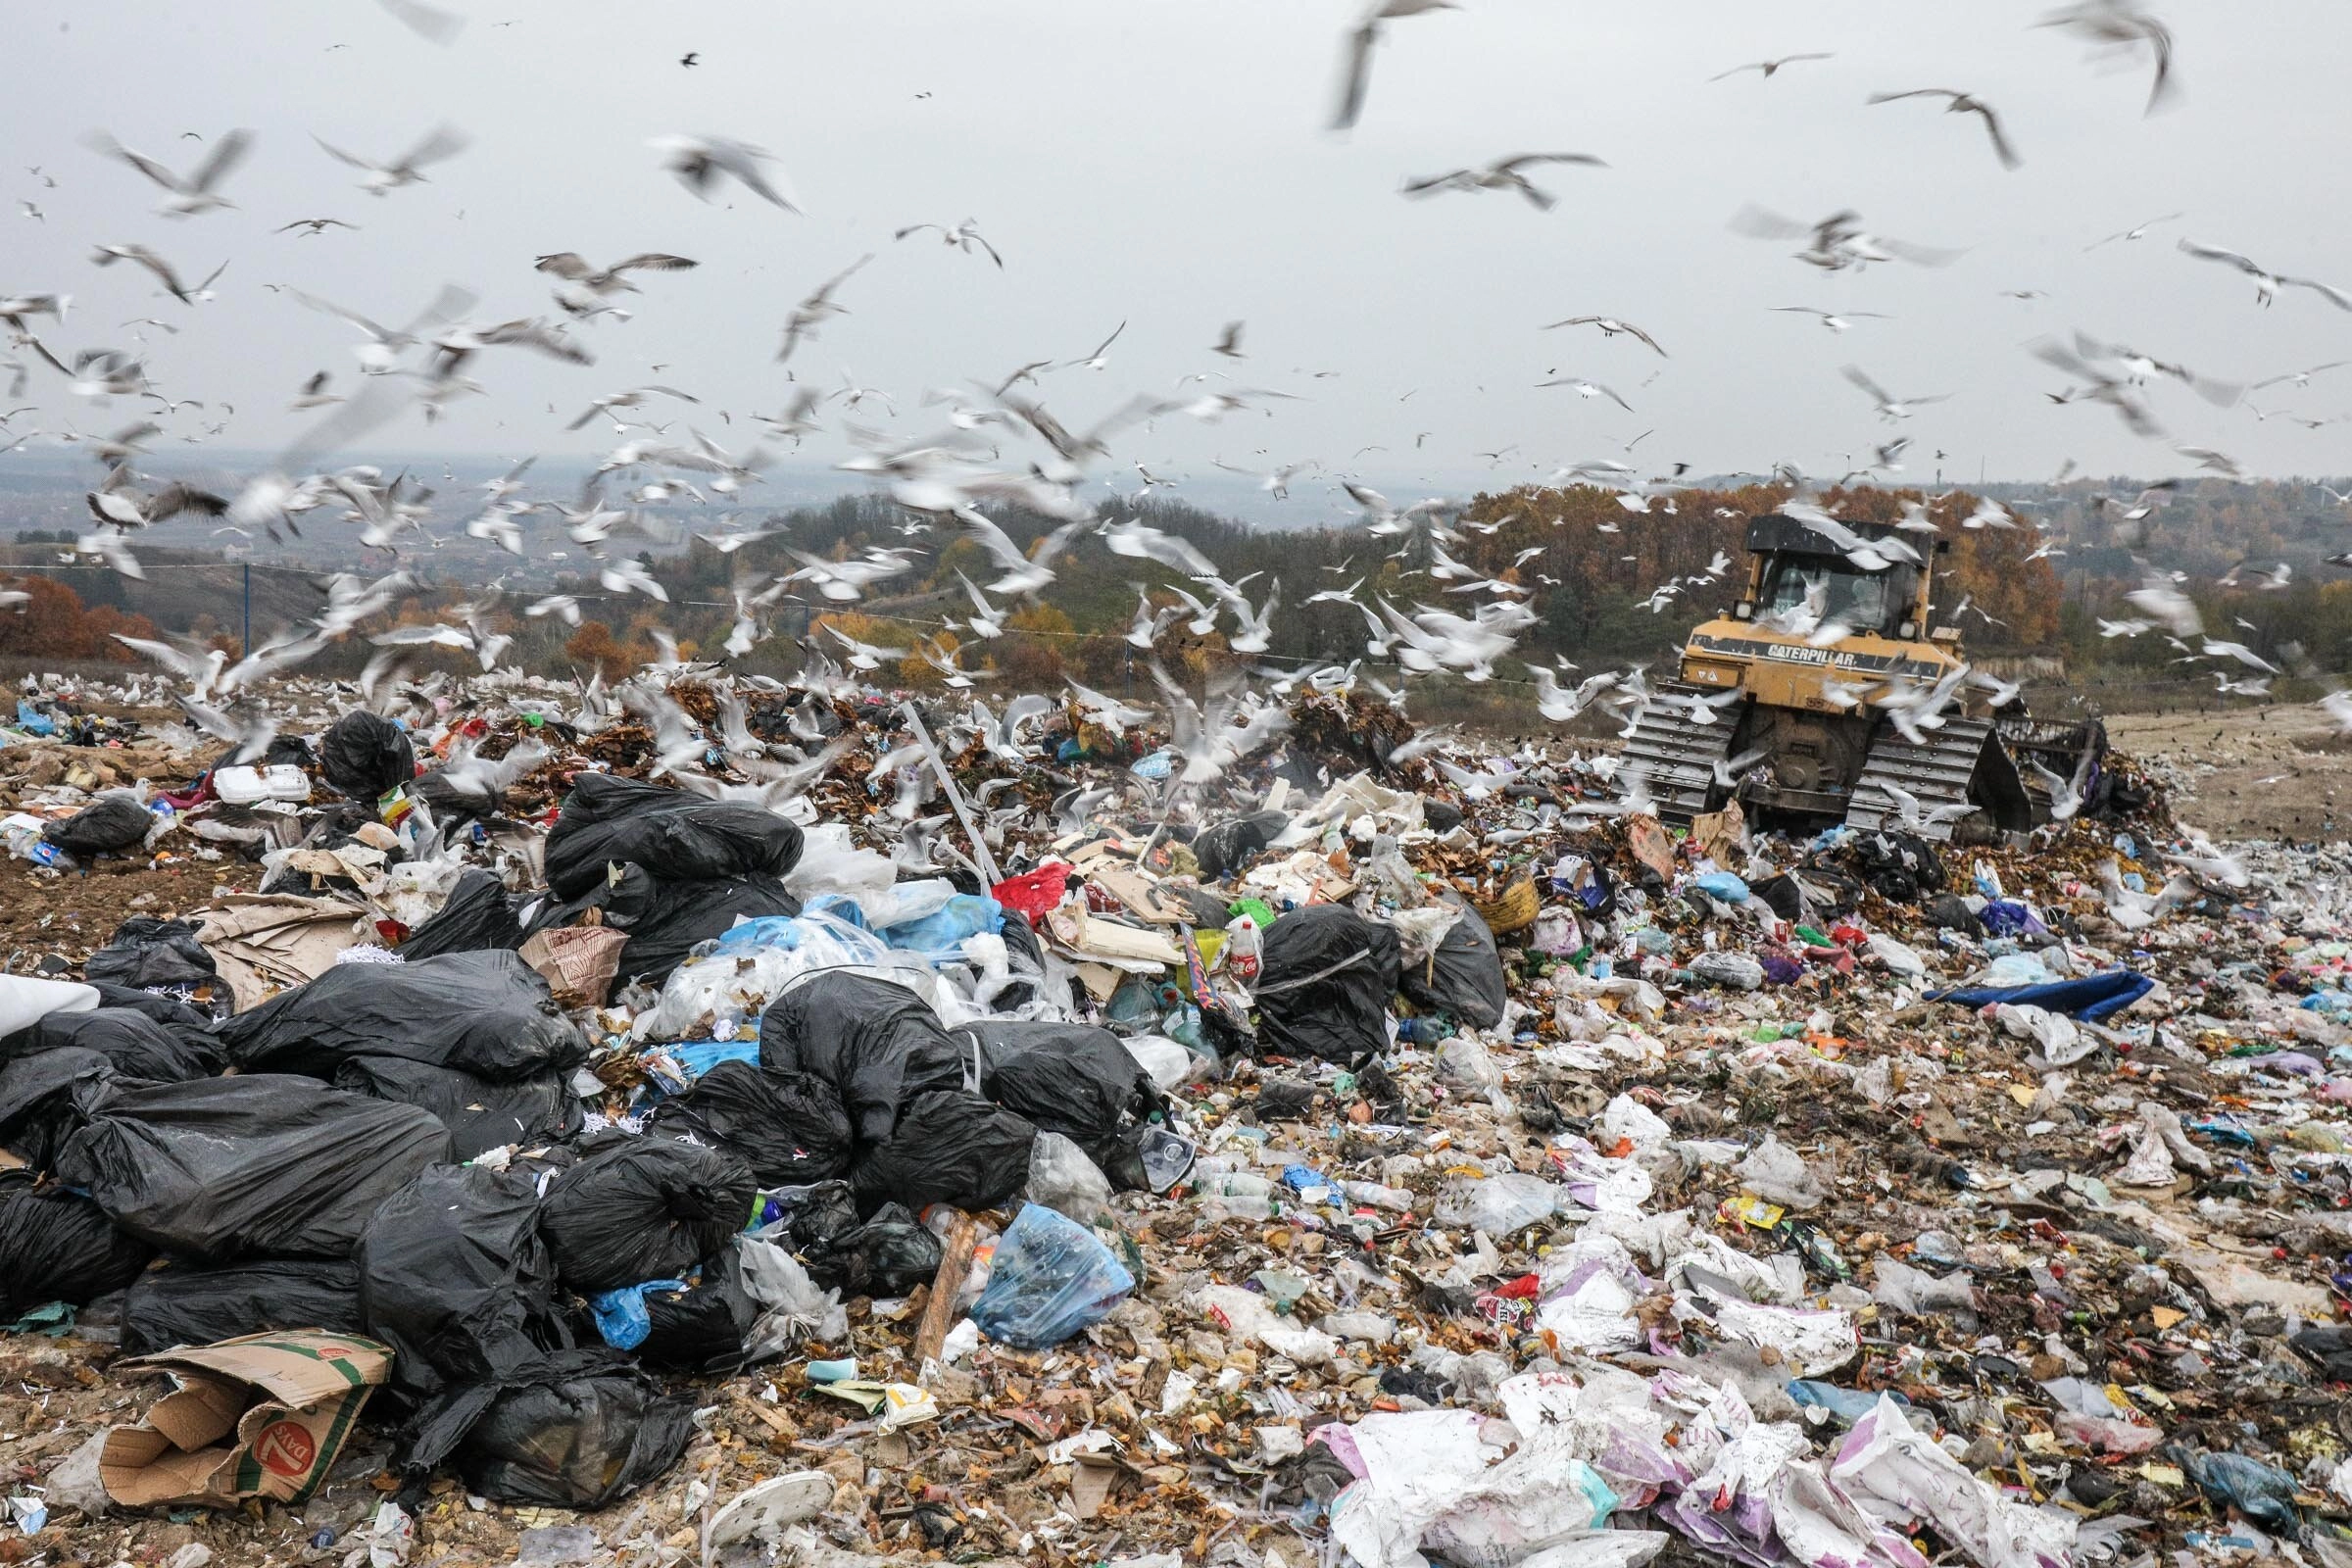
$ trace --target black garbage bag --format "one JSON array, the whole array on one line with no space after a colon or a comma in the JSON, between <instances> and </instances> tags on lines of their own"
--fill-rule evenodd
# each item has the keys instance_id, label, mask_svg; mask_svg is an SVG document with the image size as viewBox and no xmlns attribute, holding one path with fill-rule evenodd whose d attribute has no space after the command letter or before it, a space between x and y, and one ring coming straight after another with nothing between
<instances>
[{"instance_id":1,"label":"black garbage bag","mask_svg":"<svg viewBox=\"0 0 2352 1568\"><path fill-rule=\"evenodd\" d=\"M409 783L416 774L415 751L408 733L391 720L362 709L344 714L327 730L318 743L319 767L327 783L342 795L370 806L394 788Z\"/></svg>"},{"instance_id":2,"label":"black garbage bag","mask_svg":"<svg viewBox=\"0 0 2352 1568\"><path fill-rule=\"evenodd\" d=\"M661 879L682 881L765 876L780 877L792 870L802 852L803 834L797 824L758 805L714 802L689 792L599 773L579 775L545 842L545 874L549 886L560 898L578 898L605 877L608 863L637 863Z\"/></svg>"},{"instance_id":3,"label":"black garbage bag","mask_svg":"<svg viewBox=\"0 0 2352 1568\"><path fill-rule=\"evenodd\" d=\"M214 982L218 977L215 961L197 939L197 926L192 922L140 915L127 919L114 931L107 946L90 955L84 965L85 977L93 983L107 983L141 990L151 987L199 987Z\"/></svg>"},{"instance_id":4,"label":"black garbage bag","mask_svg":"<svg viewBox=\"0 0 2352 1568\"><path fill-rule=\"evenodd\" d=\"M92 981L101 1008L124 1008L136 1011L168 1028L196 1049L218 1051L220 1046L214 1032L214 1019L204 1011L172 996L104 981Z\"/></svg>"},{"instance_id":5,"label":"black garbage bag","mask_svg":"<svg viewBox=\"0 0 2352 1568\"><path fill-rule=\"evenodd\" d=\"M113 1083L84 1098L88 1123L68 1140L55 1164L60 1181L89 1194L117 1225L172 1253L212 1261L257 1256L339 1256L347 1254L378 1202L426 1167L449 1159L450 1136L429 1112L326 1088L309 1077L252 1074L172 1084Z\"/></svg>"},{"instance_id":6,"label":"black garbage bag","mask_svg":"<svg viewBox=\"0 0 2352 1568\"><path fill-rule=\"evenodd\" d=\"M540 1211L540 1228L564 1284L584 1295L663 1278L680 1278L700 1261L716 1253L749 1220L757 1183L750 1169L733 1154L670 1138L614 1134L583 1146L581 1160L549 1185Z\"/></svg>"},{"instance_id":7,"label":"black garbage bag","mask_svg":"<svg viewBox=\"0 0 2352 1568\"><path fill-rule=\"evenodd\" d=\"M179 1082L218 1073L224 1060L215 1042L204 1035L193 1041L135 1008L103 1006L80 1012L54 1011L17 1033L0 1040L0 1061L61 1050L88 1051L105 1058L119 1076L162 1082Z\"/></svg>"},{"instance_id":8,"label":"black garbage bag","mask_svg":"<svg viewBox=\"0 0 2352 1568\"><path fill-rule=\"evenodd\" d=\"M310 741L306 737L282 731L271 739L258 766L291 765L308 769L317 765L317 756Z\"/></svg>"},{"instance_id":9,"label":"black garbage bag","mask_svg":"<svg viewBox=\"0 0 2352 1568\"><path fill-rule=\"evenodd\" d=\"M1400 993L1419 1008L1444 1011L1457 1021L1475 1028L1490 1028L1500 1021L1508 997L1506 980L1493 932L1474 908L1460 904L1460 916L1442 937L1430 957L1403 970L1400 977Z\"/></svg>"},{"instance_id":10,"label":"black garbage bag","mask_svg":"<svg viewBox=\"0 0 2352 1568\"><path fill-rule=\"evenodd\" d=\"M740 1157L762 1188L804 1185L837 1177L848 1169L852 1151L850 1122L837 1092L813 1074L771 1071L746 1061L721 1061L703 1074L689 1089L657 1104L648 1120L649 1132L668 1139L686 1135Z\"/></svg>"},{"instance_id":11,"label":"black garbage bag","mask_svg":"<svg viewBox=\"0 0 2352 1568\"><path fill-rule=\"evenodd\" d=\"M1025 1119L968 1091L958 1089L918 1094L908 1102L890 1140L862 1152L851 1174L860 1207L869 1213L894 1200L917 1211L936 1201L970 1210L997 1207L1026 1185L1036 1127Z\"/></svg>"},{"instance_id":12,"label":"black garbage bag","mask_svg":"<svg viewBox=\"0 0 2352 1568\"><path fill-rule=\"evenodd\" d=\"M833 1086L841 1097L859 1145L876 1145L891 1140L906 1107L926 1092L961 1090L965 1081L963 1054L923 1001L906 987L875 977L835 971L819 973L789 990L768 1007L760 1026L760 1065L774 1071L811 1073Z\"/></svg>"},{"instance_id":13,"label":"black garbage bag","mask_svg":"<svg viewBox=\"0 0 2352 1568\"><path fill-rule=\"evenodd\" d=\"M2289 1338L2290 1347L2310 1360L2330 1382L2352 1381L2352 1330L2341 1325L2329 1324L2302 1328Z\"/></svg>"},{"instance_id":14,"label":"black garbage bag","mask_svg":"<svg viewBox=\"0 0 2352 1568\"><path fill-rule=\"evenodd\" d=\"M1804 893L1793 876L1783 872L1750 884L1750 893L1783 920L1794 922L1803 919L1806 906Z\"/></svg>"},{"instance_id":15,"label":"black garbage bag","mask_svg":"<svg viewBox=\"0 0 2352 1568\"><path fill-rule=\"evenodd\" d=\"M311 981L224 1021L218 1032L232 1060L244 1071L296 1072L327 1080L353 1054L391 1056L463 1070L495 1083L571 1069L586 1060L586 1042L552 1000L547 981L512 951L454 953L404 964L337 964Z\"/></svg>"},{"instance_id":16,"label":"black garbage bag","mask_svg":"<svg viewBox=\"0 0 2352 1568\"><path fill-rule=\"evenodd\" d=\"M368 1218L355 1253L363 1331L395 1347L395 1385L415 1396L432 1396L521 1377L552 1351L571 1345L569 1325L558 1306L555 1264L538 1231L536 1186L529 1172L474 1166L441 1166L427 1171L384 1200Z\"/></svg>"},{"instance_id":17,"label":"black garbage bag","mask_svg":"<svg viewBox=\"0 0 2352 1568\"><path fill-rule=\"evenodd\" d=\"M1958 895L1946 892L1936 895L1925 902L1922 911L1931 925L1939 930L1957 931L1974 936L1983 936L1984 929L1983 918Z\"/></svg>"},{"instance_id":18,"label":"black garbage bag","mask_svg":"<svg viewBox=\"0 0 2352 1568\"><path fill-rule=\"evenodd\" d=\"M791 1248L800 1255L812 1281L821 1288L840 1291L849 1297L890 1298L904 1296L935 1276L943 1254L942 1243L901 1203L883 1203L869 1219L859 1220L855 1193L849 1183L835 1181L778 1196L788 1203L781 1225Z\"/></svg>"},{"instance_id":19,"label":"black garbage bag","mask_svg":"<svg viewBox=\"0 0 2352 1568\"><path fill-rule=\"evenodd\" d=\"M69 818L51 822L42 830L43 839L69 854L81 858L127 852L141 844L157 818L137 801L125 795L108 793Z\"/></svg>"},{"instance_id":20,"label":"black garbage bag","mask_svg":"<svg viewBox=\"0 0 2352 1568\"><path fill-rule=\"evenodd\" d=\"M1852 843L1853 861L1864 881L1887 901L1907 905L1945 888L1946 880L1941 860L1935 846L1918 836L1897 831L1879 830L1860 834Z\"/></svg>"},{"instance_id":21,"label":"black garbage bag","mask_svg":"<svg viewBox=\"0 0 2352 1568\"><path fill-rule=\"evenodd\" d=\"M401 956L411 961L462 952L519 948L524 936L512 899L498 875L477 867L468 867L462 872L440 909L418 926L398 946Z\"/></svg>"},{"instance_id":22,"label":"black garbage bag","mask_svg":"<svg viewBox=\"0 0 2352 1568\"><path fill-rule=\"evenodd\" d=\"M23 1161L25 1168L35 1172L52 1170L66 1142L87 1122L82 1106L92 1089L111 1081L115 1072L106 1058L92 1052L65 1048L0 1061L0 1148Z\"/></svg>"},{"instance_id":23,"label":"black garbage bag","mask_svg":"<svg viewBox=\"0 0 2352 1568\"><path fill-rule=\"evenodd\" d=\"M336 1333L364 1334L357 1265L344 1258L259 1259L247 1263L211 1266L177 1263L142 1273L131 1286L122 1311L122 1349L128 1354L143 1355L184 1345L202 1346L266 1330L320 1329Z\"/></svg>"},{"instance_id":24,"label":"black garbage bag","mask_svg":"<svg viewBox=\"0 0 2352 1568\"><path fill-rule=\"evenodd\" d=\"M1000 935L1005 946L1008 968L1014 979L991 999L991 1004L1000 1010L1015 1008L1039 998L1043 993L1046 977L1045 957L1042 943L1028 918L1016 909L1004 908Z\"/></svg>"},{"instance_id":25,"label":"black garbage bag","mask_svg":"<svg viewBox=\"0 0 2352 1568\"><path fill-rule=\"evenodd\" d=\"M1401 981L1398 938L1392 927L1368 920L1345 906L1315 904L1281 915L1264 935L1259 980L1255 989L1260 1048L1269 1054L1309 1055L1349 1066L1387 1048L1386 1011Z\"/></svg>"},{"instance_id":26,"label":"black garbage bag","mask_svg":"<svg viewBox=\"0 0 2352 1568\"><path fill-rule=\"evenodd\" d=\"M982 1020L952 1032L977 1062L977 1088L985 1098L1044 1130L1064 1134L1102 1163L1122 1132L1164 1106L1164 1100L1150 1076L1111 1031L1097 1026L1050 1021Z\"/></svg>"},{"instance_id":27,"label":"black garbage bag","mask_svg":"<svg viewBox=\"0 0 2352 1568\"><path fill-rule=\"evenodd\" d=\"M799 915L802 906L774 876L754 876L685 881L653 879L642 902L632 906L624 897L616 897L605 905L608 922L630 937L619 956L618 979L661 986L699 944L720 936L740 919Z\"/></svg>"},{"instance_id":28,"label":"black garbage bag","mask_svg":"<svg viewBox=\"0 0 2352 1568\"><path fill-rule=\"evenodd\" d=\"M456 1469L469 1491L498 1502L592 1511L611 1505L666 1472L679 1460L692 1435L693 1396L667 1394L654 1378L612 1353L583 1348L552 1355L497 1393L469 1425L454 1455Z\"/></svg>"},{"instance_id":29,"label":"black garbage bag","mask_svg":"<svg viewBox=\"0 0 2352 1568\"><path fill-rule=\"evenodd\" d=\"M21 1176L0 1183L0 1323L12 1322L36 1306L59 1299L79 1306L130 1284L156 1255L153 1246L117 1228L91 1200L59 1188L36 1191L30 1179Z\"/></svg>"},{"instance_id":30,"label":"black garbage bag","mask_svg":"<svg viewBox=\"0 0 2352 1568\"><path fill-rule=\"evenodd\" d=\"M565 1072L550 1071L503 1083L482 1079L461 1070L388 1056L364 1055L347 1058L332 1079L336 1087L381 1100L417 1106L431 1112L450 1133L454 1159L464 1162L496 1148L568 1141L581 1131L585 1113Z\"/></svg>"},{"instance_id":31,"label":"black garbage bag","mask_svg":"<svg viewBox=\"0 0 2352 1568\"><path fill-rule=\"evenodd\" d=\"M721 1254L708 1261L689 1278L686 1289L648 1291L643 1299L652 1328L635 1352L648 1365L698 1375L724 1375L740 1369L746 1361L745 1339L761 1311L743 1282L740 1250L731 1243Z\"/></svg>"},{"instance_id":32,"label":"black garbage bag","mask_svg":"<svg viewBox=\"0 0 2352 1568\"><path fill-rule=\"evenodd\" d=\"M1231 871L1241 869L1288 827L1289 817L1283 812L1267 810L1218 822L1195 835L1191 847L1204 877L1218 881Z\"/></svg>"}]
</instances>

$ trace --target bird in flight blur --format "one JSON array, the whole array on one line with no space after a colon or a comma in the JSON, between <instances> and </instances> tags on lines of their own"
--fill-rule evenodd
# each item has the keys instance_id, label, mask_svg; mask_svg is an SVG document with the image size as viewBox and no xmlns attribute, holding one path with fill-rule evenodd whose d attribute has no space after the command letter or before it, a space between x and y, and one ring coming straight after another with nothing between
<instances>
[{"instance_id":1,"label":"bird in flight blur","mask_svg":"<svg viewBox=\"0 0 2352 1568\"><path fill-rule=\"evenodd\" d=\"M88 143L94 150L128 164L170 194L155 210L165 217L184 218L235 206L215 189L247 154L254 139L250 131L239 129L224 134L200 163L183 177L154 160L120 144L103 132L93 135Z\"/></svg>"},{"instance_id":2,"label":"bird in flight blur","mask_svg":"<svg viewBox=\"0 0 2352 1568\"><path fill-rule=\"evenodd\" d=\"M1836 57L1830 53L1799 53L1739 66L1708 78L1710 82L1717 82L1749 71L1758 71L1764 79L1769 79L1785 67L1797 62L1825 61Z\"/></svg>"},{"instance_id":3,"label":"bird in flight blur","mask_svg":"<svg viewBox=\"0 0 2352 1568\"><path fill-rule=\"evenodd\" d=\"M1400 189L1408 197L1420 198L1447 191L1510 190L1518 193L1539 210L1546 211L1556 205L1556 198L1533 184L1521 171L1537 164L1570 164L1607 168L1603 161L1591 155L1572 153L1515 154L1481 168L1457 170L1442 174L1407 181Z\"/></svg>"},{"instance_id":4,"label":"bird in flight blur","mask_svg":"<svg viewBox=\"0 0 2352 1568\"><path fill-rule=\"evenodd\" d=\"M697 197L707 201L721 175L732 176L755 194L787 212L801 213L799 206L774 186L762 166L776 162L772 155L760 148L731 139L703 135L675 135L657 138L650 144L665 154L664 166Z\"/></svg>"},{"instance_id":5,"label":"bird in flight blur","mask_svg":"<svg viewBox=\"0 0 2352 1568\"><path fill-rule=\"evenodd\" d=\"M1460 9L1455 0L1376 0L1359 24L1347 36L1344 58L1341 96L1331 128L1338 130L1353 127L1360 116L1368 89L1372 51L1385 36L1385 22L1437 11Z\"/></svg>"},{"instance_id":6,"label":"bird in flight blur","mask_svg":"<svg viewBox=\"0 0 2352 1568\"><path fill-rule=\"evenodd\" d=\"M430 131L414 148L388 164L378 165L341 150L315 135L313 139L333 158L365 172L359 187L380 198L394 189L424 181L423 167L458 155L469 144L466 135L445 124Z\"/></svg>"},{"instance_id":7,"label":"bird in flight blur","mask_svg":"<svg viewBox=\"0 0 2352 1568\"><path fill-rule=\"evenodd\" d=\"M1997 159L2005 169L2016 170L2022 163L2004 132L1997 116L1990 106L1970 93L1948 89L1930 88L1870 95L1866 102L1873 106L1906 99L1926 97L1945 99L1945 113L1975 114L1983 120Z\"/></svg>"}]
</instances>

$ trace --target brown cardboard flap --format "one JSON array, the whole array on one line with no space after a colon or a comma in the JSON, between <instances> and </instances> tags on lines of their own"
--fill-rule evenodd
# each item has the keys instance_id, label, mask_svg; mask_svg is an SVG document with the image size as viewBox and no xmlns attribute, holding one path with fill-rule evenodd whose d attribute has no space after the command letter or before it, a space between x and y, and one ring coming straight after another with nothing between
<instances>
[{"instance_id":1,"label":"brown cardboard flap","mask_svg":"<svg viewBox=\"0 0 2352 1568\"><path fill-rule=\"evenodd\" d=\"M100 1482L110 1498L121 1505L134 1507L226 1495L215 1486L222 1471L233 1469L236 1450L222 1446L192 1452L179 1450L159 1433L144 1427L121 1427L110 1431L100 1455Z\"/></svg>"},{"instance_id":2,"label":"brown cardboard flap","mask_svg":"<svg viewBox=\"0 0 2352 1568\"><path fill-rule=\"evenodd\" d=\"M249 1387L239 1382L199 1375L179 1377L179 1386L157 1402L143 1421L178 1448L191 1451L209 1447L228 1437L235 1429L239 1416L251 1400Z\"/></svg>"},{"instance_id":3,"label":"brown cardboard flap","mask_svg":"<svg viewBox=\"0 0 2352 1568\"><path fill-rule=\"evenodd\" d=\"M289 1406L306 1406L358 1388L378 1386L387 1378L394 1353L388 1347L364 1337L301 1330L259 1333L206 1347L182 1348L118 1363L119 1368L167 1372L191 1386L207 1372L255 1387Z\"/></svg>"}]
</instances>

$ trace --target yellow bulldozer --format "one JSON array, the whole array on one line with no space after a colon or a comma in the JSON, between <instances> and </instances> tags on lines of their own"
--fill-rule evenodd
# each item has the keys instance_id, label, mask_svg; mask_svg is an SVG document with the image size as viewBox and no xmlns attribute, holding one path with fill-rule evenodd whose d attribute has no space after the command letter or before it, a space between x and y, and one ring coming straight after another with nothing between
<instances>
[{"instance_id":1,"label":"yellow bulldozer","mask_svg":"<svg viewBox=\"0 0 2352 1568\"><path fill-rule=\"evenodd\" d=\"M2049 821L2057 801L2067 812L2097 805L2107 739L2101 722L2036 723L2011 688L1973 678L1956 625L1931 625L1937 563L1950 543L1893 526L1774 514L1749 519L1745 584L1733 611L1694 627L1682 650L1677 680L1656 685L1628 737L1616 775L1625 800L1646 801L1661 818L1682 823L1736 799L1753 821L1802 830L1842 822L1863 829L1897 829L1943 841L1985 842Z\"/></svg>"}]
</instances>

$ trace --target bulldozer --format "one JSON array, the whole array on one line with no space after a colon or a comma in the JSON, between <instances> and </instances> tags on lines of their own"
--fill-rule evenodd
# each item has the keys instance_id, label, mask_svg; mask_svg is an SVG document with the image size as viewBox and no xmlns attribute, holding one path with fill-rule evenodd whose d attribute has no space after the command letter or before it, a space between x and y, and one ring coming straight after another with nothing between
<instances>
[{"instance_id":1,"label":"bulldozer","mask_svg":"<svg viewBox=\"0 0 2352 1568\"><path fill-rule=\"evenodd\" d=\"M1620 796L1679 824L1737 800L1752 822L1805 831L1842 822L1862 830L1896 829L1944 842L1983 843L2025 832L2062 810L2091 809L2102 792L2106 735L2101 721L2037 722L2012 690L1971 680L1957 626L1930 624L1938 564L1950 542L1916 543L1896 526L1772 514L1751 516L1746 529L1747 573L1736 607L1689 632L1675 680L1658 684L1634 723L1618 765Z\"/></svg>"}]
</instances>

